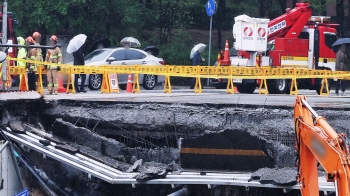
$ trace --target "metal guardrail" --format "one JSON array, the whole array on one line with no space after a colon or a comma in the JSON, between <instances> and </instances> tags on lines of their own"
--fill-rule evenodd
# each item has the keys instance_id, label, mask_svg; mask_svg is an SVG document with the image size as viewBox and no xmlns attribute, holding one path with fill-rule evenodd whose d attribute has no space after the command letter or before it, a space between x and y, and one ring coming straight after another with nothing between
<instances>
[{"instance_id":1,"label":"metal guardrail","mask_svg":"<svg viewBox=\"0 0 350 196\"><path fill-rule=\"evenodd\" d=\"M46 146L39 142L41 140L46 140L32 133L27 132L24 134L15 134L9 129L2 132L11 140L38 152L41 153L47 157L49 157L87 173L89 177L93 176L112 184L129 184L133 185L140 184L159 184L180 185L187 185L192 184L213 186L214 185L239 186L250 187L273 188L279 188L287 190L294 189L299 189L299 185L289 186L280 186L269 184L261 184L256 181L250 181L251 173L206 173L206 176L196 172L182 172L179 174L168 174L164 179L156 179L144 182L140 182L136 181L135 176L139 173L126 173L99 162L79 153L71 154L55 148L56 143L52 142ZM326 182L325 177L319 177L319 185L320 191L333 192L335 191L334 183Z\"/></svg>"},{"instance_id":2,"label":"metal guardrail","mask_svg":"<svg viewBox=\"0 0 350 196\"><path fill-rule=\"evenodd\" d=\"M259 92L261 94L268 94L267 90L266 79L292 79L291 94L298 94L296 79L317 78L323 79L321 89L326 86L328 86L328 79L343 79L345 78L350 79L350 72L325 70L313 70L301 68L284 68L262 67L250 67L228 66L221 66L217 67L211 66L186 66L176 65L154 66L136 65L130 66L126 65L120 66L113 65L92 66L94 65L84 66L75 66L64 64L60 64L61 69L59 73L68 75L68 84L72 84L72 74L98 74L103 75L104 80L109 79L109 74L134 74L134 79L137 84L134 87L134 92L140 92L140 89L137 89L138 83L137 77L139 74L160 75L165 76L164 93L171 93L170 77L193 77L197 78L195 89L195 93L202 93L202 87L199 78L223 78L230 79L227 88L227 93L234 93L234 89L232 79L261 79L262 81L260 85ZM42 84L42 80L41 75L46 73L44 65L56 65L58 64L31 60L19 59L8 57L8 61L19 61L36 64L38 67L37 73ZM26 70L24 67L12 66L8 66L8 75L21 75L26 74ZM104 83L102 86L101 93L111 93L110 85L107 81L103 81ZM75 88L71 91L67 90L67 93L75 93ZM42 93L42 87L39 87L39 93ZM322 95L329 95L328 91Z\"/></svg>"}]
</instances>

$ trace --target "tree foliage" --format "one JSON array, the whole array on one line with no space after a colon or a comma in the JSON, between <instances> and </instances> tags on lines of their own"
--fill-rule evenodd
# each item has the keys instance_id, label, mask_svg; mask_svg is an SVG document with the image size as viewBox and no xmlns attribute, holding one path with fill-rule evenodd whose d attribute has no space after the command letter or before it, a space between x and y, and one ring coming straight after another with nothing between
<instances>
[{"instance_id":1,"label":"tree foliage","mask_svg":"<svg viewBox=\"0 0 350 196\"><path fill-rule=\"evenodd\" d=\"M24 37L30 35L35 31L41 32L43 36L54 34L64 34L74 35L82 32L88 36L88 44L102 37L108 38L112 41L112 45L117 45L122 38L128 36L132 36L138 38L142 44L155 45L161 48L161 55L170 63L178 64L189 63L188 55L192 47L198 39L186 31L186 29L192 29L209 30L209 18L206 14L205 7L206 0L93 0L66 0L62 1L46 0L38 0L34 1L26 0L11 0L9 3L9 11L12 11L20 23L15 29L17 34ZM286 0L236 0L232 1L224 0L216 0L219 6L218 12L213 17L213 29L217 30L219 34L217 41L213 40L214 48L214 57L220 49L226 39L233 39L231 38L221 37L221 31L231 31L235 16L242 14L246 14L253 17L264 17L272 19L284 13L287 6ZM347 0L309 0L314 8L314 15L325 15L326 8L331 3L336 3L337 11L336 19L339 24L346 25L350 22L345 22L345 11L347 8L344 4ZM292 0L293 4L298 0Z\"/></svg>"}]
</instances>

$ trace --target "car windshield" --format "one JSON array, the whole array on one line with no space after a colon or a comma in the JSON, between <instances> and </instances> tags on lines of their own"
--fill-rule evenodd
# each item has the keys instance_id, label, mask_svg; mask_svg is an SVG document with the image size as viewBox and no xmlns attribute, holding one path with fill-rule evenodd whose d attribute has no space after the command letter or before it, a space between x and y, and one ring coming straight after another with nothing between
<instances>
[{"instance_id":1,"label":"car windshield","mask_svg":"<svg viewBox=\"0 0 350 196\"><path fill-rule=\"evenodd\" d=\"M101 61L105 59L110 53L110 50L95 50L84 57L85 61L93 62L94 61Z\"/></svg>"}]
</instances>

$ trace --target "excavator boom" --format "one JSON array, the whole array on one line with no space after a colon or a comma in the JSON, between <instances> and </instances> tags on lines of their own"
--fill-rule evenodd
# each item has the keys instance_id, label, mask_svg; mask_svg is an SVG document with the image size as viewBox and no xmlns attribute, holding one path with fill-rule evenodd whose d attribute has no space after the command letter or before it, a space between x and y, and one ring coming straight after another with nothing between
<instances>
[{"instance_id":1,"label":"excavator boom","mask_svg":"<svg viewBox=\"0 0 350 196\"><path fill-rule=\"evenodd\" d=\"M326 177L328 182L334 182L336 188L337 196L350 196L349 181L350 174L349 165L349 150L346 141L346 134L338 134L327 122L323 117L317 115L317 114L310 106L307 102L305 96L298 96L294 108L294 114L295 132L296 140L295 144L298 155L298 181L300 186L301 192L303 196L315 196L319 195L317 162L324 167L327 174Z\"/></svg>"}]
</instances>

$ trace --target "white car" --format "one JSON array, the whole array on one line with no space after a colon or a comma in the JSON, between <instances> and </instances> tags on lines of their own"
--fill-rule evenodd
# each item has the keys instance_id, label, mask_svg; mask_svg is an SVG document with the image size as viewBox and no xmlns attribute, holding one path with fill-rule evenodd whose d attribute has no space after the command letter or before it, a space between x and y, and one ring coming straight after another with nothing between
<instances>
[{"instance_id":1,"label":"white car","mask_svg":"<svg viewBox=\"0 0 350 196\"><path fill-rule=\"evenodd\" d=\"M105 48L96 50L92 52L85 56L85 66L106 65L117 65L121 66L128 65L155 65L161 66L165 64L162 58L158 58L142 50L131 48L125 48L121 47L119 48ZM151 75L143 74L139 76L139 83L142 84L143 88L147 90L152 90L156 85L158 83L164 82L164 76ZM96 90L100 89L102 81L102 75L96 74L87 74L85 84L91 90ZM128 78L128 74L118 74L118 82L121 89L125 90ZM78 82L80 84L80 78Z\"/></svg>"}]
</instances>

